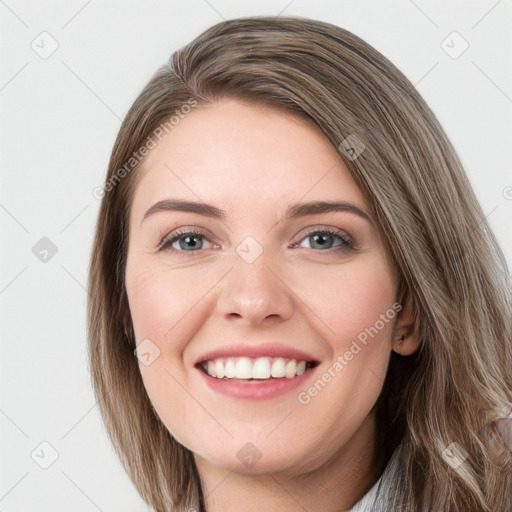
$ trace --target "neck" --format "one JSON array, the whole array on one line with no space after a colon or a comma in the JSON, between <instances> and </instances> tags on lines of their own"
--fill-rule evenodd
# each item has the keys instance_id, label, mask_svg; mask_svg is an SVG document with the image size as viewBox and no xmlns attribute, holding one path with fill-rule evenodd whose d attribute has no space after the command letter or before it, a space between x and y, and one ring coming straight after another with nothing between
<instances>
[{"instance_id":1,"label":"neck","mask_svg":"<svg viewBox=\"0 0 512 512\"><path fill-rule=\"evenodd\" d=\"M334 453L326 455L324 462L314 469L306 469L297 464L285 471L256 474L238 473L221 468L196 455L196 462L202 482L207 512L224 512L228 510L243 510L248 512L277 509L281 512L295 512L299 510L314 510L318 512L337 512L350 509L371 487L380 475L383 461L375 442L375 419L372 412L352 437Z\"/></svg>"}]
</instances>

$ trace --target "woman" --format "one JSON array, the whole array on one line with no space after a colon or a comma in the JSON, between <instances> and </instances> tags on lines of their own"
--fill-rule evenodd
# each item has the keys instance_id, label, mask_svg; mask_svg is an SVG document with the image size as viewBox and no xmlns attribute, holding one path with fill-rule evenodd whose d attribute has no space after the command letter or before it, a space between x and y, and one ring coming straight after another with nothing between
<instances>
[{"instance_id":1,"label":"woman","mask_svg":"<svg viewBox=\"0 0 512 512\"><path fill-rule=\"evenodd\" d=\"M158 511L217 510L415 511L505 511L511 507L511 454L494 420L511 413L511 299L507 266L455 152L431 110L400 71L360 38L337 26L300 18L255 17L225 21L211 28L170 57L170 62L156 73L127 114L114 147L105 184L90 268L89 343L93 383L103 418L120 459L142 497Z\"/></svg>"}]
</instances>

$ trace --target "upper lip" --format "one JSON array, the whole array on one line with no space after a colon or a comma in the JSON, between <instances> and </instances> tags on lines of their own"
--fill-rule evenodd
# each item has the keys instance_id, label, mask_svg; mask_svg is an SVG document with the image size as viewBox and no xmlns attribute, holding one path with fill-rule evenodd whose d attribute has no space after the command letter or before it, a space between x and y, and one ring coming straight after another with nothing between
<instances>
[{"instance_id":1,"label":"upper lip","mask_svg":"<svg viewBox=\"0 0 512 512\"><path fill-rule=\"evenodd\" d=\"M267 343L255 345L245 344L232 345L216 349L208 352L202 355L197 359L196 364L200 364L212 359L234 357L247 357L251 358L266 357L281 357L287 359L294 359L298 361L314 362L319 363L318 359L304 351L278 343Z\"/></svg>"}]
</instances>

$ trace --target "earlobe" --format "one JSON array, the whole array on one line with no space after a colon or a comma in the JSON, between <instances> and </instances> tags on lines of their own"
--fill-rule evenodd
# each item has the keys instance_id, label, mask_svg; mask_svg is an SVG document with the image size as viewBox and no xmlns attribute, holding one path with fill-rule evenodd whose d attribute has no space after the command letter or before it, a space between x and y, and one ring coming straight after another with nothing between
<instances>
[{"instance_id":1,"label":"earlobe","mask_svg":"<svg viewBox=\"0 0 512 512\"><path fill-rule=\"evenodd\" d=\"M417 330L416 319L411 307L410 300L406 300L404 306L398 315L395 325L392 346L393 351L402 356L408 356L413 354L419 350L420 342Z\"/></svg>"},{"instance_id":2,"label":"earlobe","mask_svg":"<svg viewBox=\"0 0 512 512\"><path fill-rule=\"evenodd\" d=\"M393 341L393 351L400 355L404 356L408 356L413 354L417 352L420 345L418 341L416 336L412 336L400 335L402 336Z\"/></svg>"}]
</instances>

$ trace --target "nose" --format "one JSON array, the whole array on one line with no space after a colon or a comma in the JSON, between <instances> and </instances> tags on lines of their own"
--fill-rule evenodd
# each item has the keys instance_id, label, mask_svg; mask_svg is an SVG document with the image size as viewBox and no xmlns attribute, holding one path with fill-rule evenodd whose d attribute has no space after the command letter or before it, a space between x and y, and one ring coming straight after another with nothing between
<instances>
[{"instance_id":1,"label":"nose","mask_svg":"<svg viewBox=\"0 0 512 512\"><path fill-rule=\"evenodd\" d=\"M277 323L288 320L293 315L295 308L295 297L283 274L278 265L272 264L263 252L256 261L248 263L239 257L235 257L234 266L221 283L221 289L217 302L217 311L226 319L230 321L236 321L254 326Z\"/></svg>"}]
</instances>

